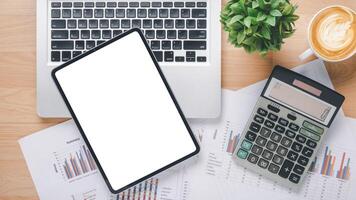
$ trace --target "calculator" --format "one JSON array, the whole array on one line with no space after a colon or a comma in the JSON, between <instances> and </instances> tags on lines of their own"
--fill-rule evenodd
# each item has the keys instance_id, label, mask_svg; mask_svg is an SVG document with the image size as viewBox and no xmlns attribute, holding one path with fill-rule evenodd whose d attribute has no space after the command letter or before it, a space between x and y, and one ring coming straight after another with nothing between
<instances>
[{"instance_id":1,"label":"calculator","mask_svg":"<svg viewBox=\"0 0 356 200\"><path fill-rule=\"evenodd\" d=\"M328 129L341 106L345 98L335 91L325 86L302 75L280 66L276 66L273 70L261 94L243 131L233 155L234 160L240 165L252 171L256 172L281 184L288 187L298 187L303 180L310 165L318 149L321 145Z\"/></svg>"}]
</instances>

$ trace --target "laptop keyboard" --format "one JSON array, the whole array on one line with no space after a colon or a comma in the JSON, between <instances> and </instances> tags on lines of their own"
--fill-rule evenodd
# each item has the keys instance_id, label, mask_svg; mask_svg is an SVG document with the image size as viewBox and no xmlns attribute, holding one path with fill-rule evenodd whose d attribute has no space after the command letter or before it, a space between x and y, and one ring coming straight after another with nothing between
<instances>
[{"instance_id":1,"label":"laptop keyboard","mask_svg":"<svg viewBox=\"0 0 356 200\"><path fill-rule=\"evenodd\" d=\"M195 2L145 1L137 2L119 1L109 1L91 2L87 1L77 2L76 1L70 2L51 1L49 6L50 10L50 53L49 57L51 62L65 62L98 45L132 28L140 28L144 34L158 62L207 62L207 1Z\"/></svg>"}]
</instances>

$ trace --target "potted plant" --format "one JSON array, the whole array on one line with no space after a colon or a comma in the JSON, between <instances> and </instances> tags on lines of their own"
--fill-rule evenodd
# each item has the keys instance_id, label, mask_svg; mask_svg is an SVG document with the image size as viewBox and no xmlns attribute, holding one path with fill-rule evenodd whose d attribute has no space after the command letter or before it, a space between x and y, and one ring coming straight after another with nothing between
<instances>
[{"instance_id":1,"label":"potted plant","mask_svg":"<svg viewBox=\"0 0 356 200\"><path fill-rule=\"evenodd\" d=\"M228 32L228 41L236 47L243 47L248 53L257 52L264 57L268 52L280 50L284 39L291 36L295 31L295 22L299 17L294 13L298 6L290 4L289 0L229 0L221 12L220 20L225 31Z\"/></svg>"}]
</instances>

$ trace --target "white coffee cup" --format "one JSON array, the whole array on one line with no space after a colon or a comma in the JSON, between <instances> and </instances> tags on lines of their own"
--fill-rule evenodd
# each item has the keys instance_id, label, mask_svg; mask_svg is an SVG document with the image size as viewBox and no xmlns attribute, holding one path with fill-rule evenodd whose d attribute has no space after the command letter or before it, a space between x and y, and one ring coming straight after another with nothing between
<instances>
[{"instance_id":1,"label":"white coffee cup","mask_svg":"<svg viewBox=\"0 0 356 200\"><path fill-rule=\"evenodd\" d=\"M310 48L305 51L299 55L300 60L304 60L310 56L315 55L320 58L326 61L331 62L337 62L345 60L353 56L356 52L356 13L350 8L343 6L337 5L333 5L322 9L315 14L310 22L308 26L308 42Z\"/></svg>"}]
</instances>

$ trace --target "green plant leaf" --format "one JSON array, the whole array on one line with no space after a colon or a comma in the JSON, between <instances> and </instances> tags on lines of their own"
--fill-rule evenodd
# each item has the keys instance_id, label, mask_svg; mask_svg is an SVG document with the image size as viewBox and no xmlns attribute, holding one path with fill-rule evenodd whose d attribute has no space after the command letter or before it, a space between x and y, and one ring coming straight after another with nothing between
<instances>
[{"instance_id":1,"label":"green plant leaf","mask_svg":"<svg viewBox=\"0 0 356 200\"><path fill-rule=\"evenodd\" d=\"M252 4L252 8L254 9L258 7L259 7L259 3L257 1L253 1Z\"/></svg>"},{"instance_id":2,"label":"green plant leaf","mask_svg":"<svg viewBox=\"0 0 356 200\"><path fill-rule=\"evenodd\" d=\"M282 14L279 10L271 10L270 13L271 17L272 16L278 17L283 15Z\"/></svg>"},{"instance_id":3,"label":"green plant leaf","mask_svg":"<svg viewBox=\"0 0 356 200\"><path fill-rule=\"evenodd\" d=\"M246 36L243 31L241 31L237 33L237 43L240 44L242 43Z\"/></svg>"},{"instance_id":4,"label":"green plant leaf","mask_svg":"<svg viewBox=\"0 0 356 200\"><path fill-rule=\"evenodd\" d=\"M254 43L255 39L255 37L249 37L245 39L242 43L246 45L252 45Z\"/></svg>"},{"instance_id":5,"label":"green plant leaf","mask_svg":"<svg viewBox=\"0 0 356 200\"><path fill-rule=\"evenodd\" d=\"M256 9L251 8L247 8L247 12L249 16L256 17L258 13L258 10Z\"/></svg>"},{"instance_id":6,"label":"green plant leaf","mask_svg":"<svg viewBox=\"0 0 356 200\"><path fill-rule=\"evenodd\" d=\"M230 7L230 8L232 12L237 14L237 12L238 14L240 9L240 5L237 1L237 3L233 3Z\"/></svg>"},{"instance_id":7,"label":"green plant leaf","mask_svg":"<svg viewBox=\"0 0 356 200\"><path fill-rule=\"evenodd\" d=\"M283 8L282 13L284 15L288 15L292 12L293 8L294 7L290 4L288 4Z\"/></svg>"},{"instance_id":8,"label":"green plant leaf","mask_svg":"<svg viewBox=\"0 0 356 200\"><path fill-rule=\"evenodd\" d=\"M259 12L256 19L258 21L262 21L266 19L267 15L266 16L263 12Z\"/></svg>"},{"instance_id":9,"label":"green plant leaf","mask_svg":"<svg viewBox=\"0 0 356 200\"><path fill-rule=\"evenodd\" d=\"M269 40L271 39L270 33L268 29L264 26L262 26L261 33L263 37Z\"/></svg>"},{"instance_id":10,"label":"green plant leaf","mask_svg":"<svg viewBox=\"0 0 356 200\"><path fill-rule=\"evenodd\" d=\"M275 17L271 16L268 16L266 20L265 21L266 23L272 26L275 26L276 22L276 21Z\"/></svg>"},{"instance_id":11,"label":"green plant leaf","mask_svg":"<svg viewBox=\"0 0 356 200\"><path fill-rule=\"evenodd\" d=\"M237 22L238 21L244 17L241 15L234 15L236 16L232 17L228 23L229 24L233 24Z\"/></svg>"},{"instance_id":12,"label":"green plant leaf","mask_svg":"<svg viewBox=\"0 0 356 200\"><path fill-rule=\"evenodd\" d=\"M251 24L251 20L252 20L250 16L249 16L245 18L244 21L244 25L249 28Z\"/></svg>"},{"instance_id":13,"label":"green plant leaf","mask_svg":"<svg viewBox=\"0 0 356 200\"><path fill-rule=\"evenodd\" d=\"M265 3L264 0L258 0L259 7L262 9L266 8L265 7Z\"/></svg>"},{"instance_id":14,"label":"green plant leaf","mask_svg":"<svg viewBox=\"0 0 356 200\"><path fill-rule=\"evenodd\" d=\"M281 2L280 0L273 0L271 5L272 9L277 9L279 5Z\"/></svg>"}]
</instances>

